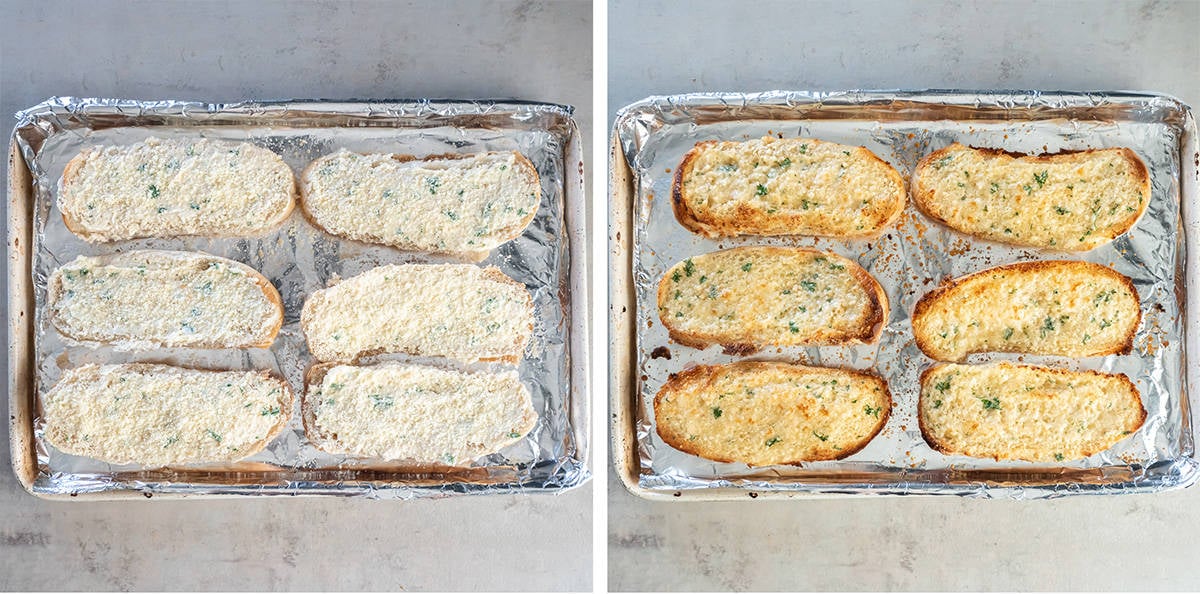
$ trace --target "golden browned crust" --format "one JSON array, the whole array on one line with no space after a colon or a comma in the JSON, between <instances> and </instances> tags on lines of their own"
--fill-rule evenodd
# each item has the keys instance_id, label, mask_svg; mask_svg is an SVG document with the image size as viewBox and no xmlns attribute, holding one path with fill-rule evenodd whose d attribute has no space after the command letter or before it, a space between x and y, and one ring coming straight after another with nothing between
<instances>
[{"instance_id":1,"label":"golden browned crust","mask_svg":"<svg viewBox=\"0 0 1200 594\"><path fill-rule=\"evenodd\" d=\"M827 229L812 229L810 222L803 220L803 216L784 213L768 214L744 204L734 205L735 214L718 220L699 216L684 197L683 180L691 174L696 157L707 148L720 143L713 140L699 142L687 152L676 169L672 184L671 201L673 211L680 224L692 232L712 238L746 235L762 235L777 236L795 235L836 237L850 239L875 237L893 224L902 214L906 200L906 185L903 177L888 163L863 146L850 147L858 157L873 161L883 166L898 192L899 199L889 215L878 227L863 233L845 233ZM806 144L831 144L817 139L803 139ZM796 142L802 139L789 139Z\"/></svg>"},{"instance_id":2,"label":"golden browned crust","mask_svg":"<svg viewBox=\"0 0 1200 594\"><path fill-rule=\"evenodd\" d=\"M937 360L937 350L931 342L932 338L924 333L917 331L918 320L924 317L937 302L967 282L977 277L998 272L1004 272L1020 274L1046 272L1071 268L1109 277L1120 281L1133 297L1137 307L1134 313L1136 320L1119 344L1110 349L1099 349L1082 356L1102 356L1112 354L1127 354L1131 351L1134 338L1141 321L1140 297L1131 279L1103 265L1082 261L1048 260L1044 261L1020 262L989 268L949 280L921 297L915 306L910 323L914 330L913 334L917 346L925 355ZM970 354L986 352L1004 352L1021 353L1021 350L982 349L969 351L956 361L962 362Z\"/></svg>"},{"instance_id":3,"label":"golden browned crust","mask_svg":"<svg viewBox=\"0 0 1200 594\"><path fill-rule=\"evenodd\" d=\"M432 250L413 244L396 241L384 242L365 241L334 233L320 223L315 214L308 208L307 197L309 192L308 181L312 169L318 164L333 155L327 155L311 161L301 173L299 199L300 209L305 220L322 232L341 239L367 245L386 245L400 250L443 255L470 262L482 262L491 254L491 250L459 251L446 251ZM529 213L517 224L502 230L501 243L513 240L520 236L533 221L540 207L540 178L533 163L519 151L512 151L527 180L539 188L539 196ZM415 161L450 160L467 160L477 157L477 154L447 154L420 156L404 154L389 154L388 157L400 163ZM366 157L368 153L355 153Z\"/></svg>"},{"instance_id":4,"label":"golden browned crust","mask_svg":"<svg viewBox=\"0 0 1200 594\"><path fill-rule=\"evenodd\" d=\"M870 344L878 341L890 314L890 306L886 293L876 279L856 262L835 253L807 248L768 246L741 246L704 255L724 254L751 251L766 255L785 256L806 253L819 255L843 263L870 300L870 312L866 322L853 333L834 339L813 344L830 346L850 344ZM669 291L665 276L660 280L657 291L657 305L660 319L673 341L681 345L702 350L714 344L719 344L727 354L740 355L750 355L771 344L759 342L747 333L732 335L704 335L682 331L675 327L673 319L661 315L663 304L668 301Z\"/></svg>"},{"instance_id":5,"label":"golden browned crust","mask_svg":"<svg viewBox=\"0 0 1200 594\"><path fill-rule=\"evenodd\" d=\"M838 367L814 367L793 363L766 361L741 361L723 365L697 365L670 376L653 400L656 433L670 446L685 453L718 462L735 463L743 461L720 457L706 456L690 444L686 437L666 428L659 417L661 400L680 387L697 379L708 387L724 373L735 370L747 370L753 372L764 372L770 370L784 370L788 373L801 373L809 371L824 373L838 373L848 376L855 376L879 383L884 392L884 406L874 429L861 440L836 451L833 456L783 462L778 465L799 465L806 462L840 460L859 452L877 436L887 424L894 405L886 379L872 372Z\"/></svg>"},{"instance_id":6,"label":"golden browned crust","mask_svg":"<svg viewBox=\"0 0 1200 594\"><path fill-rule=\"evenodd\" d=\"M947 365L946 363L938 363L922 371L919 377L919 391L917 412L918 424L923 440L934 450L946 455L960 455L947 444L940 441L928 430L925 420L925 401L928 388L928 377ZM1127 385L1140 412L1139 419L1133 428L1129 429L1130 433L1140 430L1147 417L1147 412L1142 404L1139 391L1134 383L1124 374L1112 373L1105 373L1093 370L1070 371L1057 368L1034 365L1023 365L1013 364L1014 367L1042 370L1058 376L1069 377L1085 374L1118 379ZM1085 457L1097 453L1104 450L1085 451ZM991 459L999 461L1000 457L996 456Z\"/></svg>"},{"instance_id":7,"label":"golden browned crust","mask_svg":"<svg viewBox=\"0 0 1200 594\"><path fill-rule=\"evenodd\" d=\"M1143 201L1124 225L1116 225L1106 229L1107 233L1093 233L1110 241L1131 229L1141 217L1148 205L1152 190L1148 171L1143 161L1130 148L1107 149L1064 150L1056 153L1034 154L1019 153L995 148L977 148L955 142L948 146L933 152L920 159L910 179L910 192L915 206L929 218L945 226L967 234L975 235L957 228L933 212L931 205L934 200L933 189L922 184L921 175L934 162L949 152L961 149L975 151L989 157L1000 157L1029 162L1059 163L1064 162L1081 161L1093 154L1119 150L1123 158L1131 165L1147 199ZM1081 245L1073 248L1055 247L1061 251L1088 251L1095 248ZM1029 247L1040 247L1013 241L1003 241L999 238L986 237L987 240Z\"/></svg>"},{"instance_id":8,"label":"golden browned crust","mask_svg":"<svg viewBox=\"0 0 1200 594\"><path fill-rule=\"evenodd\" d=\"M201 252L174 252L184 256L201 256L209 262L218 261L243 271L253 280L268 300L272 303L277 314L277 321L263 339L257 342L232 344L209 342L198 343L187 348L213 349L230 348L269 348L274 342L283 324L284 310L280 294L275 286L261 273L252 267L237 261ZM92 342L84 338L73 334L60 324L54 305L62 294L61 277L56 272L50 276L47 291L47 301L51 323L60 334L80 342ZM117 254L112 254L99 258L106 264L135 255L138 251L151 252L172 252L168 250L139 250ZM113 344L102 341L98 344Z\"/></svg>"}]
</instances>

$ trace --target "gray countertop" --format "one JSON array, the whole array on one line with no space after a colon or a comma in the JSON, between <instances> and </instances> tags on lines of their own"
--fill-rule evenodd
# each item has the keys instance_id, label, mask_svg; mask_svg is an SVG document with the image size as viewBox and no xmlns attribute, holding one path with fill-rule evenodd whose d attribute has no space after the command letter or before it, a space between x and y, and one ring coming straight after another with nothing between
<instances>
[{"instance_id":1,"label":"gray countertop","mask_svg":"<svg viewBox=\"0 0 1200 594\"><path fill-rule=\"evenodd\" d=\"M229 101L286 98L510 97L573 104L584 131L591 122L591 5L587 2L437 2L154 2L100 3L2 0L0 12L0 118L54 95ZM24 492L9 469L0 472L0 590L44 589L361 590L583 590L591 586L591 485L557 496L503 496L400 502L310 498L76 503L46 503ZM0 432L0 455L8 463L7 424Z\"/></svg>"},{"instance_id":2,"label":"gray countertop","mask_svg":"<svg viewBox=\"0 0 1200 594\"><path fill-rule=\"evenodd\" d=\"M1164 494L1025 502L924 498L716 503L652 503L635 498L609 476L609 581L613 590L1095 589L1195 589L1199 567L1200 487ZM610 3L609 95L610 111L649 95L699 91L812 90L913 88L1111 90L1145 90L1169 93L1194 106L1200 104L1200 40L1200 2L762 2L751 8L745 3L706 0L687 3L616 0Z\"/></svg>"}]
</instances>

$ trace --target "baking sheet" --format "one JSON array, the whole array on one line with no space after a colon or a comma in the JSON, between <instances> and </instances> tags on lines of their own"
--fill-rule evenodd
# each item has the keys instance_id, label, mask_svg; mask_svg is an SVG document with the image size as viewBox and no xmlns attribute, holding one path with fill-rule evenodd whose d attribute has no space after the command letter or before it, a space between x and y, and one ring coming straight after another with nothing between
<instances>
[{"instance_id":1,"label":"baking sheet","mask_svg":"<svg viewBox=\"0 0 1200 594\"><path fill-rule=\"evenodd\" d=\"M632 341L625 353L614 353L614 364L632 367L616 385L617 461L627 483L637 494L710 497L766 493L799 494L923 493L1025 498L1079 493L1160 490L1185 486L1197 479L1185 359L1185 320L1195 312L1187 307L1187 248L1195 236L1196 125L1186 106L1165 96L1087 93L866 92L814 93L776 91L756 94L698 94L649 98L620 110L614 138L630 176L628 185L614 182L614 202L628 201L631 237L615 240L629 251L628 293L613 296L627 300L634 315L614 328L614 336L632 328ZM892 415L882 432L861 451L845 460L753 468L737 463L715 463L666 446L654 430L652 399L669 375L697 364L719 364L743 358L723 354L719 346L698 350L672 343L656 314L656 285L667 268L687 257L742 245L794 245L833 251L859 262L882 284L892 305L891 316L878 344L844 347L770 348L748 358L874 370L887 380L894 401ZM746 140L766 135L812 138L867 147L908 178L921 156L954 142L1036 153L1127 145L1139 153L1151 171L1153 194L1147 211L1131 232L1102 248L1079 254L1018 248L972 238L932 222L909 203L898 223L870 240L742 237L711 240L689 232L676 222L669 200L674 169L695 143L706 140ZM1148 416L1144 429L1102 454L1060 465L986 460L941 454L924 443L916 419L919 373L934 363L914 345L909 318L917 299L947 279L1013 261L1076 259L1106 264L1132 279L1142 301L1143 318L1130 355L1081 359L1007 354L972 355L968 363L1005 360L1125 373L1139 387ZM662 346L671 358L650 355Z\"/></svg>"},{"instance_id":2,"label":"baking sheet","mask_svg":"<svg viewBox=\"0 0 1200 594\"><path fill-rule=\"evenodd\" d=\"M586 388L586 274L582 255L584 218L581 147L570 107L539 103L475 101L410 101L379 103L291 102L214 105L186 102L56 98L18 114L14 140L32 174L31 271L35 303L31 369L12 368L10 399L34 396L18 388L17 374L32 372L31 390L39 395L52 387L64 370L88 363L157 361L206 368L267 369L287 379L297 397L288 426L263 452L233 464L157 469L113 465L60 452L43 440L35 399L26 418L14 419L13 434L31 432L37 471L28 487L36 494L71 495L136 491L146 494L330 494L396 498L510 492L562 491L586 482L587 415ZM311 160L340 149L422 155L517 149L532 161L541 177L542 201L535 219L520 237L496 249L482 265L494 265L530 289L535 309L535 334L518 370L540 417L534 430L522 441L463 468L415 468L396 463L341 457L319 451L306 440L299 411L304 372L312 362L298 324L304 297L338 277L347 278L382 264L454 260L342 240L317 230L296 210L279 231L254 239L146 239L91 245L68 232L54 202L65 163L85 147L136 142L151 137L203 137L250 142L278 153L298 175ZM200 251L244 262L264 274L279 289L285 309L284 326L269 349L221 350L167 349L136 353L83 345L65 339L50 326L45 306L46 280L54 269L76 257L150 248ZM471 369L495 368L501 364L458 365L447 361L395 356L365 360L397 359Z\"/></svg>"}]
</instances>

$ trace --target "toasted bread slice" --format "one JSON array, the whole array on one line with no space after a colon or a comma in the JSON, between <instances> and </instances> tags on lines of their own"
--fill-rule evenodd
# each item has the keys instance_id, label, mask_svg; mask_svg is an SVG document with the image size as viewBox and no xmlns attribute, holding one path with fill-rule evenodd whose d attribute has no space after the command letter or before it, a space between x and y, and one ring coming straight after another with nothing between
<instances>
[{"instance_id":1,"label":"toasted bread slice","mask_svg":"<svg viewBox=\"0 0 1200 594\"><path fill-rule=\"evenodd\" d=\"M406 353L411 355L444 357L470 362L479 360L515 363L520 359L531 336L533 325L533 301L526 287L493 267L482 268L467 264L421 265L408 264L381 266L314 293L305 302L301 315L301 325L311 352L319 361L352 362L365 355L384 353Z\"/></svg>"},{"instance_id":2,"label":"toasted bread slice","mask_svg":"<svg viewBox=\"0 0 1200 594\"><path fill-rule=\"evenodd\" d=\"M364 242L394 246L406 250L447 253L479 262L498 246L519 236L534 218L540 202L540 180L532 163L517 151L494 152L471 155L443 155L418 159L411 155L359 154L342 150L313 161L301 175L301 206L309 221L331 234Z\"/></svg>"},{"instance_id":3,"label":"toasted bread slice","mask_svg":"<svg viewBox=\"0 0 1200 594\"><path fill-rule=\"evenodd\" d=\"M797 248L769 247L740 247L690 258L669 269L659 283L657 301L660 318L675 342L698 348L720 343L729 352L751 353L767 345L828 345L875 342L888 318L888 299L878 282L856 263L833 253Z\"/></svg>"},{"instance_id":4,"label":"toasted bread slice","mask_svg":"<svg viewBox=\"0 0 1200 594\"><path fill-rule=\"evenodd\" d=\"M1083 357L1129 352L1141 317L1139 296L1130 279L1103 265L1074 261L1043 261L1018 263L989 269L956 279L923 296L914 309L912 323L917 346L930 357L942 361L963 361L969 354L984 352L1006 352Z\"/></svg>"},{"instance_id":5,"label":"toasted bread slice","mask_svg":"<svg viewBox=\"0 0 1200 594\"><path fill-rule=\"evenodd\" d=\"M866 148L800 138L779 139L768 136L761 139L741 142L702 141L686 154L676 171L673 188L673 206L679 222L691 231L711 237L746 235L809 235L839 237L874 236L898 219L906 200L904 180L897 171Z\"/></svg>"},{"instance_id":6,"label":"toasted bread slice","mask_svg":"<svg viewBox=\"0 0 1200 594\"><path fill-rule=\"evenodd\" d=\"M445 370L427 366L390 362L372 366L322 365L313 367L308 374L306 395L302 405L306 434L315 446L328 453L389 460L407 460L423 464L468 465L478 457L496 452L520 440L535 426L538 416L533 408L530 394L514 371L475 373Z\"/></svg>"},{"instance_id":7,"label":"toasted bread slice","mask_svg":"<svg viewBox=\"0 0 1200 594\"><path fill-rule=\"evenodd\" d=\"M1084 458L1108 449L1141 427L1146 416L1138 390L1125 375L1090 371L1078 372L1036 366L1001 363L973 366L940 363L922 373L918 408L920 428L925 439L934 449L946 454L1005 460L1057 462Z\"/></svg>"},{"instance_id":8,"label":"toasted bread slice","mask_svg":"<svg viewBox=\"0 0 1200 594\"><path fill-rule=\"evenodd\" d=\"M283 322L283 308L279 293L267 279L250 267L235 261L201 253L174 251L140 250L119 254L96 257L81 256L53 272L48 283L48 308L52 324L64 335L75 340L111 344L124 349L146 349L158 347L225 348L270 347Z\"/></svg>"},{"instance_id":9,"label":"toasted bread slice","mask_svg":"<svg viewBox=\"0 0 1200 594\"><path fill-rule=\"evenodd\" d=\"M226 237L259 236L278 228L292 211L295 203L295 180L292 170L277 154L253 144L204 139L166 140L152 138L128 146L106 146L85 150L69 162L63 173L57 203L68 229L89 242L105 242L137 238L189 236Z\"/></svg>"},{"instance_id":10,"label":"toasted bread slice","mask_svg":"<svg viewBox=\"0 0 1200 594\"><path fill-rule=\"evenodd\" d=\"M914 204L928 216L960 232L1008 244L1069 251L1087 251L1105 244L1131 229L1145 210L1151 196L1151 184L1146 166L1132 150L1125 148L1072 151L1043 155L1025 155L993 149L977 149L956 143L923 157L917 167L912 180Z\"/></svg>"},{"instance_id":11,"label":"toasted bread slice","mask_svg":"<svg viewBox=\"0 0 1200 594\"><path fill-rule=\"evenodd\" d=\"M137 464L150 467L165 465L232 462L258 453L280 433L292 413L292 395L286 381L262 371L210 371L156 364L118 364L114 365L86 365L66 371L56 385L42 397L45 439L65 453L93 458L113 464Z\"/></svg>"},{"instance_id":12,"label":"toasted bread slice","mask_svg":"<svg viewBox=\"0 0 1200 594\"><path fill-rule=\"evenodd\" d=\"M654 398L656 431L672 448L720 462L741 462L755 466L839 459L861 450L885 425L891 410L891 399L885 380L867 372L769 362L741 362L725 365L701 365L672 376Z\"/></svg>"}]
</instances>

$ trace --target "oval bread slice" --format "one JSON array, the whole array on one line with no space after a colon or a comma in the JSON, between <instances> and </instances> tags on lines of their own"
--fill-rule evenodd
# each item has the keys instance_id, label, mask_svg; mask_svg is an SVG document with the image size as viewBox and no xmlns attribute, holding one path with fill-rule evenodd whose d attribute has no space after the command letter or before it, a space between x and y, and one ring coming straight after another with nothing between
<instances>
[{"instance_id":1,"label":"oval bread slice","mask_svg":"<svg viewBox=\"0 0 1200 594\"><path fill-rule=\"evenodd\" d=\"M779 139L768 136L761 139L741 142L700 142L686 154L676 172L673 188L673 206L679 222L691 231L711 237L746 235L810 235L840 237L874 236L898 218L906 201L904 181L897 171L866 148L800 138Z\"/></svg>"},{"instance_id":2,"label":"oval bread slice","mask_svg":"<svg viewBox=\"0 0 1200 594\"><path fill-rule=\"evenodd\" d=\"M310 222L331 234L369 243L388 245L407 250L455 254L478 262L496 247L519 236L534 218L540 201L540 181L532 162L516 151L494 152L471 155L444 155L419 159L409 155L359 154L341 150L312 162L301 175L302 208Z\"/></svg>"},{"instance_id":3,"label":"oval bread slice","mask_svg":"<svg viewBox=\"0 0 1200 594\"><path fill-rule=\"evenodd\" d=\"M76 340L112 344L124 349L145 349L159 347L225 348L270 347L282 325L283 309L279 293L267 279L250 267L235 261L202 253L152 250L139 250L110 256L92 257L81 256L53 272L48 283L48 306L51 322L63 335Z\"/></svg>"},{"instance_id":4,"label":"oval bread slice","mask_svg":"<svg viewBox=\"0 0 1200 594\"><path fill-rule=\"evenodd\" d=\"M1139 296L1130 279L1105 266L1086 262L1066 261L1020 262L990 269L956 279L922 297L915 307L912 323L917 346L930 357L942 361L962 361L968 354L986 352L1006 352L1083 357L1129 352L1141 317Z\"/></svg>"},{"instance_id":5,"label":"oval bread slice","mask_svg":"<svg viewBox=\"0 0 1200 594\"><path fill-rule=\"evenodd\" d=\"M208 371L156 364L121 364L113 365L86 365L66 371L58 383L42 397L45 438L60 451L116 464L136 464L148 466L226 462L239 460L258 453L281 432L292 411L292 394L286 382L263 371Z\"/></svg>"},{"instance_id":6,"label":"oval bread slice","mask_svg":"<svg viewBox=\"0 0 1200 594\"><path fill-rule=\"evenodd\" d=\"M1005 460L1052 462L1080 459L1108 449L1141 427L1146 416L1138 390L1125 375L1090 371L1078 372L1002 362L994 364L973 366L951 364L936 365L923 373L918 407L920 428L925 439L934 449L946 454Z\"/></svg>"},{"instance_id":7,"label":"oval bread slice","mask_svg":"<svg viewBox=\"0 0 1200 594\"><path fill-rule=\"evenodd\" d=\"M99 147L85 150L68 163L60 183L58 206L69 230L91 243L150 237L203 236L212 237L260 236L280 226L291 212L295 202L295 180L292 170L276 153L252 144L205 139L167 140L152 138L132 145Z\"/></svg>"},{"instance_id":8,"label":"oval bread slice","mask_svg":"<svg viewBox=\"0 0 1200 594\"><path fill-rule=\"evenodd\" d=\"M828 345L875 342L888 318L888 300L880 284L856 263L836 254L800 248L766 247L740 247L694 257L679 263L666 272L660 282L657 295L659 316L674 341L697 348L721 343L730 352L750 353L768 345Z\"/></svg>"},{"instance_id":9,"label":"oval bread slice","mask_svg":"<svg viewBox=\"0 0 1200 594\"><path fill-rule=\"evenodd\" d=\"M1087 251L1105 244L1131 229L1144 211L1151 196L1151 184L1146 166L1132 150L1125 148L1072 151L1043 155L1025 155L993 149L977 149L955 143L928 155L919 162L913 177L913 196L915 205L930 217L960 232L1008 244L1071 251Z\"/></svg>"},{"instance_id":10,"label":"oval bread slice","mask_svg":"<svg viewBox=\"0 0 1200 594\"><path fill-rule=\"evenodd\" d=\"M719 462L741 462L754 466L785 464L845 458L864 447L885 426L891 410L891 400L885 380L870 373L769 362L740 362L727 365L698 366L672 376L655 397L654 405L657 433L673 448Z\"/></svg>"},{"instance_id":11,"label":"oval bread slice","mask_svg":"<svg viewBox=\"0 0 1200 594\"><path fill-rule=\"evenodd\" d=\"M301 325L312 354L320 361L352 362L365 355L383 353L406 353L411 355L447 357L468 362L481 360L517 363L533 332L533 301L526 287L492 267L482 268L467 264L421 265L409 264L381 266L314 293L305 302L301 316Z\"/></svg>"},{"instance_id":12,"label":"oval bread slice","mask_svg":"<svg viewBox=\"0 0 1200 594\"><path fill-rule=\"evenodd\" d=\"M478 457L496 452L521 439L535 426L537 419L530 395L515 371L492 373L472 373L392 362L372 366L322 365L310 370L306 395L303 405L306 433L316 447L329 453L390 460L406 460L431 464L468 465Z\"/></svg>"}]
</instances>

